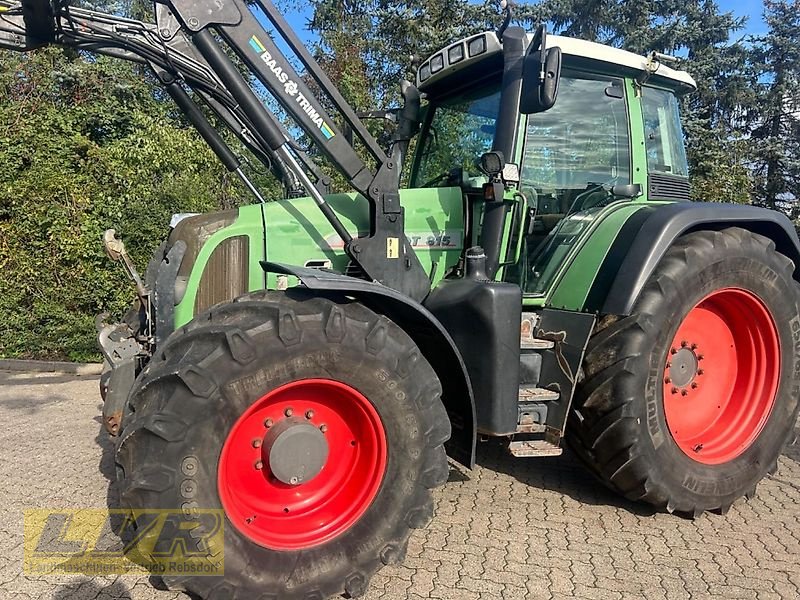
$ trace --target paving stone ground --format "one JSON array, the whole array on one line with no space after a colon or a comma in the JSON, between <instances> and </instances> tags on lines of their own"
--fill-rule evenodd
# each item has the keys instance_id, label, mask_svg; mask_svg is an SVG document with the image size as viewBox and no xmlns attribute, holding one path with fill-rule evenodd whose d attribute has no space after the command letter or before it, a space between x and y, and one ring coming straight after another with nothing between
<instances>
[{"instance_id":1,"label":"paving stone ground","mask_svg":"<svg viewBox=\"0 0 800 600\"><path fill-rule=\"evenodd\" d=\"M778 473L761 483L756 499L737 502L726 516L707 514L693 521L666 514L653 514L647 507L626 502L596 483L570 455L545 459L513 459L491 444L481 444L478 467L472 473L453 465L449 484L435 492L437 515L429 527L413 536L405 565L386 569L374 578L367 600L581 598L588 599L775 598L800 599L800 447L790 447L780 461ZM116 503L111 445L100 427L97 379L67 376L0 373L0 599L105 600L188 600L186 595L156 589L146 576L88 577L25 577L22 572L24 508L105 507Z\"/></svg>"}]
</instances>

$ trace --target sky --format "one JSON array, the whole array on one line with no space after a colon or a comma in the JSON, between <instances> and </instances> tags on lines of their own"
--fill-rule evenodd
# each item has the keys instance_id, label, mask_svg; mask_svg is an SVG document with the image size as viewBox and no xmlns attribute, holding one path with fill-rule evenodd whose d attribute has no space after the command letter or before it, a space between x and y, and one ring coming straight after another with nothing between
<instances>
[{"instance_id":1,"label":"sky","mask_svg":"<svg viewBox=\"0 0 800 600\"><path fill-rule=\"evenodd\" d=\"M767 30L762 18L763 6L763 0L716 0L722 10L732 12L737 16L748 16L748 22L744 31L737 34L735 38L748 34L763 34ZM283 2L283 8L288 21L304 41L309 42L315 39L306 29L307 21L311 12L308 4L304 2L293 3L294 7L285 6L289 2Z\"/></svg>"},{"instance_id":2,"label":"sky","mask_svg":"<svg viewBox=\"0 0 800 600\"><path fill-rule=\"evenodd\" d=\"M762 15L763 11L763 0L717 0L720 7L723 11L729 11L738 16L745 16L749 17L744 33L749 34L762 34L766 33L766 26L764 23Z\"/></svg>"}]
</instances>

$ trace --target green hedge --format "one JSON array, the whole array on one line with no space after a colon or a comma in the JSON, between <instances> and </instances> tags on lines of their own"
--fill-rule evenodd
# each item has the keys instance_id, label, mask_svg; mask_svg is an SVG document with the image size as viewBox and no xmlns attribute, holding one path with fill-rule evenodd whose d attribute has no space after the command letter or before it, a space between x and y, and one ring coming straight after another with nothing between
<instances>
[{"instance_id":1,"label":"green hedge","mask_svg":"<svg viewBox=\"0 0 800 600\"><path fill-rule=\"evenodd\" d=\"M113 228L122 236L136 263L143 268L153 250L165 236L171 213L208 211L237 203L239 188L233 188L228 175L194 131L181 122L170 103L135 65L104 58L89 60L58 49L44 49L26 56L0 52L0 239L0 356L95 361L99 356L95 345L94 316L106 310L119 316L133 298L133 288L119 265L109 262L100 243L104 229Z\"/></svg>"}]
</instances>

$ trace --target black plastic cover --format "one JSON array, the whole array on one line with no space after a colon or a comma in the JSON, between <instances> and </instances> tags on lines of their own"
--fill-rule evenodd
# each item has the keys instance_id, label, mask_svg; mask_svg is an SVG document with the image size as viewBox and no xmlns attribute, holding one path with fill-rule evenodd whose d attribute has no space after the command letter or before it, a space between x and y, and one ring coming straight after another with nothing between
<instances>
[{"instance_id":1,"label":"black plastic cover","mask_svg":"<svg viewBox=\"0 0 800 600\"><path fill-rule=\"evenodd\" d=\"M508 435L516 432L518 417L520 331L522 296L520 288L515 284L465 279L443 280L424 302L425 307L432 312L452 337L462 356L470 378L474 394L478 431L490 435Z\"/></svg>"},{"instance_id":2,"label":"black plastic cover","mask_svg":"<svg viewBox=\"0 0 800 600\"><path fill-rule=\"evenodd\" d=\"M699 230L719 230L729 227L740 227L774 240L777 251L789 257L795 264L795 278L800 280L800 241L792 223L784 214L763 208L745 205L713 203L678 202L671 204L659 206L652 211L628 244L629 249L620 265L601 312L606 314L629 315L643 287L661 259L677 238L684 234Z\"/></svg>"},{"instance_id":3,"label":"black plastic cover","mask_svg":"<svg viewBox=\"0 0 800 600\"><path fill-rule=\"evenodd\" d=\"M178 239L171 247L162 261L157 272L155 286L152 298L155 314L155 334L157 347L168 338L175 328L175 283L179 268L187 250L186 242Z\"/></svg>"}]
</instances>

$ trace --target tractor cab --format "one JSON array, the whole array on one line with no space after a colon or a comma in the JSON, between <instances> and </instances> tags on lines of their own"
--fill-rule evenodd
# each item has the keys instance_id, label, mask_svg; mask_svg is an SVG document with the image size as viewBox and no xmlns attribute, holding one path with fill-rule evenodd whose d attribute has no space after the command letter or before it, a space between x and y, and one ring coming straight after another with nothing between
<instances>
[{"instance_id":1,"label":"tractor cab","mask_svg":"<svg viewBox=\"0 0 800 600\"><path fill-rule=\"evenodd\" d=\"M679 96L696 88L691 75L664 65L670 58L655 54L648 57L574 38L547 36L541 54L558 52L557 71L549 74L558 96L551 99L552 106L526 108L526 101L540 92L535 80L542 63L515 70L497 33L488 32L456 42L429 57L418 69L417 83L428 102L410 176L411 187L461 187L465 195L468 227L466 246L482 243L480 222L485 204L484 187L490 179L481 169L479 158L486 152L502 149L506 163L501 177L512 186L498 267L504 280L519 283L526 296L542 297L552 291L561 267L578 249L584 233L627 203L689 200L688 169L678 109ZM498 127L506 111L514 112L513 127ZM526 36L527 54L523 61L537 60L531 58L535 36ZM522 85L510 85L510 79L521 74Z\"/></svg>"}]
</instances>

